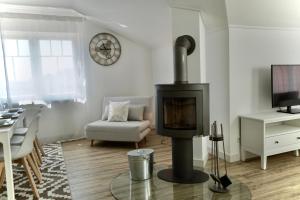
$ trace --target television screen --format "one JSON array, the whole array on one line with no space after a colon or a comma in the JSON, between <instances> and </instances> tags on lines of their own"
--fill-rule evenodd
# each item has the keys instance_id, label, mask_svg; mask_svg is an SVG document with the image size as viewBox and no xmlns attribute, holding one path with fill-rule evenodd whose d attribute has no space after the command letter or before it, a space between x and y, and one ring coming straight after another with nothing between
<instances>
[{"instance_id":1,"label":"television screen","mask_svg":"<svg viewBox=\"0 0 300 200\"><path fill-rule=\"evenodd\" d=\"M296 105L300 105L300 99L299 95L300 91L300 65L272 65L271 67L272 91L272 107L288 107L287 111L288 110L290 110L292 106Z\"/></svg>"}]
</instances>

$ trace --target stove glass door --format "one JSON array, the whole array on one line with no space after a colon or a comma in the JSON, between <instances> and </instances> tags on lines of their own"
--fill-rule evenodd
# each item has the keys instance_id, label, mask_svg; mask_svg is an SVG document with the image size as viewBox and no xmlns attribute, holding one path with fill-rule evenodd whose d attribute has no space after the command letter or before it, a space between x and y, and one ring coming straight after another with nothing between
<instances>
[{"instance_id":1,"label":"stove glass door","mask_svg":"<svg viewBox=\"0 0 300 200\"><path fill-rule=\"evenodd\" d=\"M163 97L163 124L164 128L169 129L191 130L196 130L197 128L196 107L196 97Z\"/></svg>"}]
</instances>

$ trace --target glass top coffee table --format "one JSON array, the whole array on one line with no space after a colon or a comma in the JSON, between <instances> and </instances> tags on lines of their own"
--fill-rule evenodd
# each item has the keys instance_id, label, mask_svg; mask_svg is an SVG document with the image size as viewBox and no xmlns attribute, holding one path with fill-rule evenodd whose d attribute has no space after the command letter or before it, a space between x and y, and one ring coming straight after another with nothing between
<instances>
[{"instance_id":1,"label":"glass top coffee table","mask_svg":"<svg viewBox=\"0 0 300 200\"><path fill-rule=\"evenodd\" d=\"M217 199L228 200L246 200L251 199L251 193L249 189L246 185L235 179L231 179L233 184L228 187L229 191L228 193L214 193L210 191L208 187L212 182L211 180L204 183L194 184L182 184L167 182L162 180L157 177L157 172L168 167L161 166L154 169L153 178L148 180L142 181L131 181L129 171L122 173L113 179L111 183L111 192L115 199L120 200L151 200L186 200L194 199L213 200Z\"/></svg>"}]
</instances>

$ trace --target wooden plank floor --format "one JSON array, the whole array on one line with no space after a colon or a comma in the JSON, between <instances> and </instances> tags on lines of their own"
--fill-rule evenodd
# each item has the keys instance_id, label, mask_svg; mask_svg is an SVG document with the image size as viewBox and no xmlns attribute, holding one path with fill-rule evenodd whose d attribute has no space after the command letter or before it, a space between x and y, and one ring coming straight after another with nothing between
<instances>
[{"instance_id":1,"label":"wooden plank floor","mask_svg":"<svg viewBox=\"0 0 300 200\"><path fill-rule=\"evenodd\" d=\"M68 142L63 144L64 155L66 163L68 176L72 194L74 200L112 200L113 198L110 193L110 183L113 178L128 168L127 156L126 153L130 150L134 149L134 143L112 143L108 142L96 143L95 147L90 147L90 142L87 140L77 140L79 141ZM292 152L269 157L267 170L260 170L260 159L254 159L250 161L231 163L229 166L229 176L233 177L248 185L251 191L253 199L265 200L266 199L275 200L300 199L300 157L295 157ZM171 148L169 140L162 144L160 142L160 137L154 134L151 134L145 147L149 147L155 149L155 163L162 165L170 165L171 161Z\"/></svg>"}]
</instances>

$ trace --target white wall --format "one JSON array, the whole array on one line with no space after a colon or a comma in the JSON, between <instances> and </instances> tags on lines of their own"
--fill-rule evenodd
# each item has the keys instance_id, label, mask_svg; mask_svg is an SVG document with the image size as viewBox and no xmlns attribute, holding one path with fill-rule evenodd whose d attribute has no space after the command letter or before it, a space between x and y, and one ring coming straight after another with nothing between
<instances>
[{"instance_id":1,"label":"white wall","mask_svg":"<svg viewBox=\"0 0 300 200\"><path fill-rule=\"evenodd\" d=\"M176 38L186 34L190 35L195 39L196 43L196 48L194 52L188 58L188 78L189 82L200 82L200 44L199 12L183 9L176 8L172 8L168 11L170 12L168 28L170 39L160 46L156 48L152 49L152 57L153 79L153 84L165 84L174 82L174 69L173 52L173 48Z\"/></svg>"},{"instance_id":2,"label":"white wall","mask_svg":"<svg viewBox=\"0 0 300 200\"><path fill-rule=\"evenodd\" d=\"M193 37L196 43L196 47L194 51L191 55L189 55L187 59L188 67L188 81L191 83L198 83L201 81L200 78L200 30L199 25L200 27L200 13L196 11L193 11L184 9L172 8L172 24L173 44L174 44L177 37L184 35L189 35Z\"/></svg>"},{"instance_id":3,"label":"white wall","mask_svg":"<svg viewBox=\"0 0 300 200\"><path fill-rule=\"evenodd\" d=\"M110 32L97 23L87 21L83 29L84 31L83 35L84 45L87 88L87 100L86 104L82 104L70 102L53 103L51 109L44 109L41 121L40 134L39 136L43 142L52 142L61 139L66 139L82 137L84 132L84 126L89 122L99 119L101 112L101 104L104 96L143 95L153 96L153 87L151 63L151 51L146 48L115 33L113 33L120 41L122 49L122 53L118 62L111 66L107 67L100 66L91 59L89 54L88 47L91 38L96 34L102 32Z\"/></svg>"},{"instance_id":4,"label":"white wall","mask_svg":"<svg viewBox=\"0 0 300 200\"><path fill-rule=\"evenodd\" d=\"M207 56L206 53L207 49L206 42L206 30L205 26L203 22L203 19L201 15L199 15L199 40L200 62L200 81L204 83L206 83L207 78L206 69L207 68L206 57Z\"/></svg>"},{"instance_id":5,"label":"white wall","mask_svg":"<svg viewBox=\"0 0 300 200\"><path fill-rule=\"evenodd\" d=\"M207 77L207 82L210 83L210 120L212 124L216 120L218 124L223 123L225 142L225 146L226 154L230 154L230 141L229 118L229 46L228 29L222 29L215 31L210 31L206 33L206 47L207 45L206 54L206 61L207 65L206 70Z\"/></svg>"},{"instance_id":6,"label":"white wall","mask_svg":"<svg viewBox=\"0 0 300 200\"><path fill-rule=\"evenodd\" d=\"M207 52L206 45L206 30L201 16L199 12L198 15L199 24L198 28L199 34L199 38L198 45L199 43L199 48L198 53L199 51L198 59L200 59L200 64L196 72L193 73L196 73L199 69L198 79L197 83L206 83L207 78L206 75L206 66L207 68L206 61L206 50ZM208 159L208 137L194 137L193 140L194 161L195 165L197 165L203 167L205 166Z\"/></svg>"},{"instance_id":7,"label":"white wall","mask_svg":"<svg viewBox=\"0 0 300 200\"><path fill-rule=\"evenodd\" d=\"M156 84L169 84L174 82L174 77L173 56L173 47L171 37L171 33L170 36L170 40L163 46L161 46L152 50L152 63L153 83Z\"/></svg>"},{"instance_id":8,"label":"white wall","mask_svg":"<svg viewBox=\"0 0 300 200\"><path fill-rule=\"evenodd\" d=\"M239 155L239 145L238 141L239 135L239 123L238 116L244 114L266 111L271 109L271 64L300 64L300 29L272 29L249 27L232 27L229 29L230 59L230 129L231 133L230 150L232 155Z\"/></svg>"}]
</instances>

